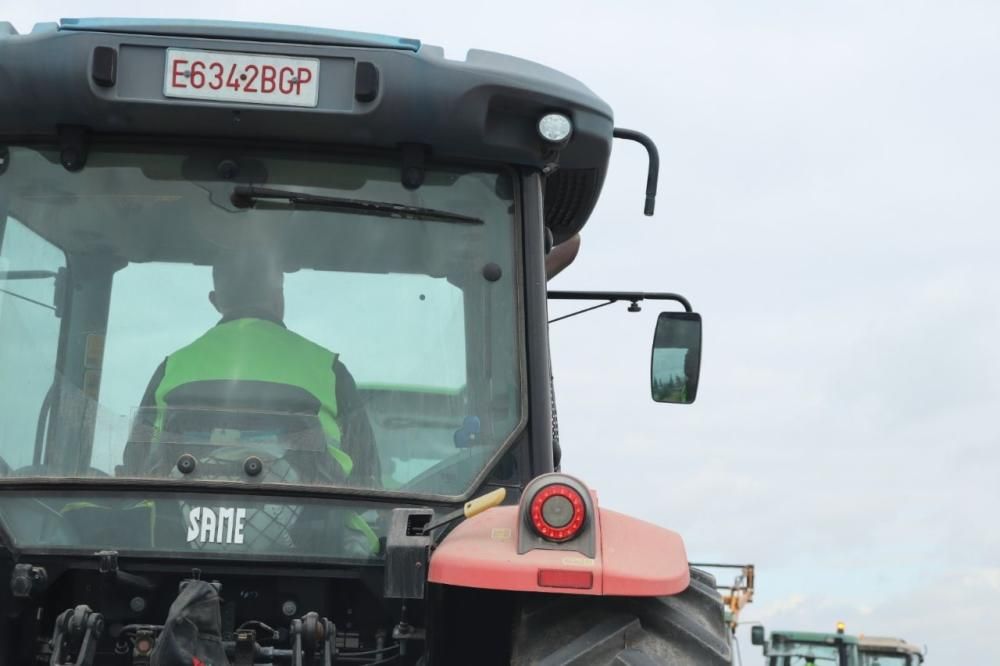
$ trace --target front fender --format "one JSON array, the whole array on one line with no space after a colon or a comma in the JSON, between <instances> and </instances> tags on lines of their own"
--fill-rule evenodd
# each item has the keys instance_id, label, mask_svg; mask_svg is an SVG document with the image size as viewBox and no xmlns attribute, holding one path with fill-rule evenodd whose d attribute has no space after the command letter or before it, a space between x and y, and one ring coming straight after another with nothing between
<instances>
[{"instance_id":1,"label":"front fender","mask_svg":"<svg viewBox=\"0 0 1000 666\"><path fill-rule=\"evenodd\" d=\"M537 548L518 555L518 529L529 529L520 518L520 506L505 506L491 509L462 523L448 535L431 555L428 580L433 583L483 589L611 596L666 596L678 594L687 588L689 583L689 566L683 541L677 533L608 509L597 508L594 521L598 546L593 559L573 550ZM551 572L592 572L592 584L585 588L541 585L539 571Z\"/></svg>"}]
</instances>

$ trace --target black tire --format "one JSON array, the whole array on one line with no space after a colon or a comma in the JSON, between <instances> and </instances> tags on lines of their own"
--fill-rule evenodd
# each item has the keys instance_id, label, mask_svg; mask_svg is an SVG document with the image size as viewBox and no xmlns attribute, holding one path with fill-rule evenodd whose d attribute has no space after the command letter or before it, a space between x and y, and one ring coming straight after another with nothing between
<instances>
[{"instance_id":1,"label":"black tire","mask_svg":"<svg viewBox=\"0 0 1000 666\"><path fill-rule=\"evenodd\" d=\"M732 663L729 633L724 621L721 598L715 587L714 576L693 568L689 587L678 595L666 597L597 597L538 594L524 595L515 619L511 664L517 666L727 666Z\"/></svg>"}]
</instances>

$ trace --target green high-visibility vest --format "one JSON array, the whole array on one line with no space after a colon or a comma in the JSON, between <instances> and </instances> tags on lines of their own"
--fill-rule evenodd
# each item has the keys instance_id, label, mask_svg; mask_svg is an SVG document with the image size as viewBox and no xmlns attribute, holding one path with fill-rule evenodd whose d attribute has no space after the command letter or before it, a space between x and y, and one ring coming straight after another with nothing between
<instances>
[{"instance_id":1,"label":"green high-visibility vest","mask_svg":"<svg viewBox=\"0 0 1000 666\"><path fill-rule=\"evenodd\" d=\"M341 432L337 422L336 383L333 367L338 355L275 323L258 318L242 318L219 324L189 345L167 357L163 379L154 393L158 415L157 431L168 403L167 396L174 390L189 383L216 380L240 380L268 382L292 386L306 391L320 403L319 421L326 436L329 452L348 476L354 466L351 458L340 448Z\"/></svg>"}]
</instances>

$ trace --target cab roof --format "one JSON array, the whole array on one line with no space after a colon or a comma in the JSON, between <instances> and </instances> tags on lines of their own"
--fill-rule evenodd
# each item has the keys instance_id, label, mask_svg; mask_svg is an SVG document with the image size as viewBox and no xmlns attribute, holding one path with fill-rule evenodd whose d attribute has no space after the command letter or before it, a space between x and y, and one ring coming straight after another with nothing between
<instances>
[{"instance_id":1,"label":"cab roof","mask_svg":"<svg viewBox=\"0 0 1000 666\"><path fill-rule=\"evenodd\" d=\"M859 640L859 644L862 651L916 654L922 654L922 649L902 639L889 637L863 636Z\"/></svg>"},{"instance_id":2,"label":"cab roof","mask_svg":"<svg viewBox=\"0 0 1000 666\"><path fill-rule=\"evenodd\" d=\"M771 631L771 638L772 642L788 641L821 643L831 643L838 638L843 640L846 644L858 644L858 639L856 636L831 632L783 631Z\"/></svg>"},{"instance_id":3,"label":"cab roof","mask_svg":"<svg viewBox=\"0 0 1000 666\"><path fill-rule=\"evenodd\" d=\"M399 152L432 160L505 164L550 173L545 182L545 220L559 242L582 228L597 201L607 169L614 129L612 108L579 81L540 64L497 53L471 49L463 60L446 59L443 49L406 38L306 27L215 21L95 18L39 24L29 34L19 35L9 22L0 25L0 143L37 139L58 139L62 128L82 129L87 136L181 137L280 142L317 150L357 149ZM167 97L164 93L168 48L317 59L320 63L318 104L311 108ZM550 111L568 115L574 125L570 140L557 151L538 136L537 121Z\"/></svg>"},{"instance_id":4,"label":"cab roof","mask_svg":"<svg viewBox=\"0 0 1000 666\"><path fill-rule=\"evenodd\" d=\"M33 32L42 32L54 30L156 35L221 39L246 39L251 38L255 41L312 44L330 46L351 46L419 51L421 44L419 40L369 33L301 26L213 20L156 19L133 18L63 18L57 23L35 25Z\"/></svg>"}]
</instances>

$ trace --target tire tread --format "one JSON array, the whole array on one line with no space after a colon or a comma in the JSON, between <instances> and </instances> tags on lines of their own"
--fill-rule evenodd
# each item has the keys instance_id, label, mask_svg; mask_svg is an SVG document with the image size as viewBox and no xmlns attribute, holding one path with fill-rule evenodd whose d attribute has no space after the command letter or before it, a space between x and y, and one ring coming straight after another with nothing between
<instances>
[{"instance_id":1,"label":"tire tread","mask_svg":"<svg viewBox=\"0 0 1000 666\"><path fill-rule=\"evenodd\" d=\"M722 604L713 576L692 568L690 586L680 594L666 597L598 597L542 594L527 595L522 599L514 627L511 664L517 666L728 666L733 662L728 629L724 622Z\"/></svg>"}]
</instances>

